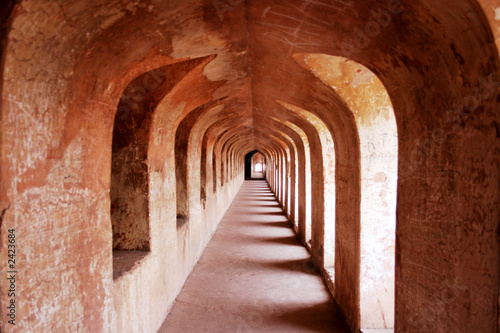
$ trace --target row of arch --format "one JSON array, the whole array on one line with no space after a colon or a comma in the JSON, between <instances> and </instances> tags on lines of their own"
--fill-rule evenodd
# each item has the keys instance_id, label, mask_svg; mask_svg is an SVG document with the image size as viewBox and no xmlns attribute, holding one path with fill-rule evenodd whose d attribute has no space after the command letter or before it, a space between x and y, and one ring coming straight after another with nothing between
<instances>
[{"instance_id":1,"label":"row of arch","mask_svg":"<svg viewBox=\"0 0 500 333\"><path fill-rule=\"evenodd\" d=\"M397 170L397 131L390 99L379 79L364 66L344 58L317 54L297 54L294 59L344 98L349 128L355 129L345 137L350 141L350 152L336 151L335 141L339 141L339 125L335 119L322 119L309 111L280 100L275 101L277 110L255 129L255 144L262 152L253 151L249 154L252 176L258 173L265 176L301 238L330 282L332 291L353 321L359 316L362 328L392 328L394 319L394 281L395 217ZM154 196L151 180L152 172L166 167L155 164L155 147L172 141L174 166L166 168L174 172L169 176L175 179L177 233L183 237L190 220L200 221L209 194L215 194L241 174L245 165L245 157L251 146L249 138L253 133L248 130L243 134L236 118L219 119L218 115L224 111L226 97L208 101L176 116L163 107L162 100L192 72L208 63L214 57L206 57L154 69L139 76L130 82L120 99L115 117L113 132L111 185L110 191L114 257L117 262L124 257L123 250L144 252L134 260L143 260L151 248L150 201ZM126 265L114 265L114 275L117 279L134 266L136 262ZM343 165L335 155L349 154L350 165ZM181 73L175 68L182 65Z\"/></svg>"},{"instance_id":2,"label":"row of arch","mask_svg":"<svg viewBox=\"0 0 500 333\"><path fill-rule=\"evenodd\" d=\"M229 112L234 106L226 95L212 100L212 94L222 83L208 80L203 74L204 69L216 56L207 56L198 58L186 59L147 71L129 82L120 98L114 118L111 157L110 212L112 235L113 285L115 302L123 305L116 323L118 330L126 329L128 318L134 315L137 304L142 301L141 295L135 293L134 288L147 275L156 278L161 270L161 279L165 284L164 308L158 308L159 313L170 306L206 245L244 179L244 158L247 152L253 148L252 138L253 134L247 117L238 116ZM174 104L185 96L190 96L189 103ZM206 95L198 94L202 89Z\"/></svg>"},{"instance_id":3,"label":"row of arch","mask_svg":"<svg viewBox=\"0 0 500 333\"><path fill-rule=\"evenodd\" d=\"M173 172L170 176L175 179L175 193L177 228L183 227L193 215L199 214L201 207L205 208L206 200L210 193L217 193L223 187L241 173L243 165L240 161L249 145L240 146L239 142L248 138L250 134L248 130L241 132L242 123L234 117L224 117L226 97L193 104L194 109L184 108L183 112L176 115L166 108L162 101L176 85L182 85L181 81L197 74L213 57L204 57L154 69L139 76L130 82L120 99L114 121L112 155L111 187L110 192L114 250L150 251L150 240L149 209L152 192L150 188L152 172L165 168ZM155 165L155 153L164 154L164 151L157 152L158 146L169 147L168 141L172 141L174 166ZM201 85L192 85L188 88L192 91L199 89ZM195 216L194 221L201 217Z\"/></svg>"},{"instance_id":4,"label":"row of arch","mask_svg":"<svg viewBox=\"0 0 500 333\"><path fill-rule=\"evenodd\" d=\"M273 115L260 122L266 128L260 128L260 147L268 162L267 180L304 243L310 250L315 261L322 269L332 291L352 324L359 319L361 328L392 328L394 324L395 232L398 147L396 122L389 96L380 80L368 69L360 64L344 58L319 54L298 54L293 57L301 65L319 78L342 98L344 115L327 119L295 105L277 99ZM336 148L345 144L347 139L348 151ZM338 110L331 110L329 114L335 114ZM345 132L346 127L352 129L349 133Z\"/></svg>"}]
</instances>

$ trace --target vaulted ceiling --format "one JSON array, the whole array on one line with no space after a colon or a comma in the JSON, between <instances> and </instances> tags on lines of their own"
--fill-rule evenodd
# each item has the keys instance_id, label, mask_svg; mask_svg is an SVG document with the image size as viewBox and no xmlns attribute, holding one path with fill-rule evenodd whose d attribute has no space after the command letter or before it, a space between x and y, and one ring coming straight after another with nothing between
<instances>
[{"instance_id":1,"label":"vaulted ceiling","mask_svg":"<svg viewBox=\"0 0 500 333\"><path fill-rule=\"evenodd\" d=\"M106 1L81 1L44 4L26 0L14 12L11 47L16 61L29 63L27 73L17 73L14 65L10 76L22 75L29 79L45 77L45 84L58 86L60 93L51 100L70 109L76 98L115 105L129 82L150 70L185 60L202 57L212 57L203 69L204 88L197 90L201 102L224 98L224 113L238 116L240 126L244 127L250 141L266 140L255 136L254 127L267 122L270 115L278 115L283 108L275 101L282 100L319 114L322 118L343 117L342 112L349 114L343 101L307 69L294 59L294 54L317 53L342 56L364 64L380 77L390 94L399 126L411 122L413 132L423 131L426 123L431 125L434 107L442 115L463 88L476 84L469 76L488 75L497 65L494 38L480 7L475 1L421 1L403 2L383 0L377 1L276 1L208 0L131 2L127 1ZM432 97L425 92L435 88ZM63 86L73 87L67 93ZM106 112L114 112L117 108L109 108Z\"/></svg>"}]
</instances>

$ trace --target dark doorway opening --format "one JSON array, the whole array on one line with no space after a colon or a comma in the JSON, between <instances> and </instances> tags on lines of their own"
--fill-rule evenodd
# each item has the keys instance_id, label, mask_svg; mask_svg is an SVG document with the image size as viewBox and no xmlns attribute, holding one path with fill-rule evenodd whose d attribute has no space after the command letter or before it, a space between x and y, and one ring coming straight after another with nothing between
<instances>
[{"instance_id":1,"label":"dark doorway opening","mask_svg":"<svg viewBox=\"0 0 500 333\"><path fill-rule=\"evenodd\" d=\"M250 152L245 156L245 180L251 180L252 166L252 156L259 152L256 150L254 150Z\"/></svg>"}]
</instances>

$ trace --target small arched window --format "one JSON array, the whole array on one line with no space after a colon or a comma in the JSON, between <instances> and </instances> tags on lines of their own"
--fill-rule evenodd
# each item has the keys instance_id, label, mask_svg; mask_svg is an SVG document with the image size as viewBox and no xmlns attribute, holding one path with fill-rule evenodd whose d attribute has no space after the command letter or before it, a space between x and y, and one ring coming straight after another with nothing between
<instances>
[{"instance_id":1,"label":"small arched window","mask_svg":"<svg viewBox=\"0 0 500 333\"><path fill-rule=\"evenodd\" d=\"M256 163L254 169L256 173L262 173L263 171L263 167L262 163Z\"/></svg>"}]
</instances>

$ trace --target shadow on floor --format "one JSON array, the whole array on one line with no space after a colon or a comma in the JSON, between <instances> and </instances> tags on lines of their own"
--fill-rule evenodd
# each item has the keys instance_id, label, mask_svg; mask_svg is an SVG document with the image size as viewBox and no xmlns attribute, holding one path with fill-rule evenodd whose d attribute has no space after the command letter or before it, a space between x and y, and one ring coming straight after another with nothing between
<instances>
[{"instance_id":1,"label":"shadow on floor","mask_svg":"<svg viewBox=\"0 0 500 333\"><path fill-rule=\"evenodd\" d=\"M266 215L281 216L286 218L286 216L284 212L280 211L278 212L258 212L253 214L258 215Z\"/></svg>"},{"instance_id":2,"label":"shadow on floor","mask_svg":"<svg viewBox=\"0 0 500 333\"><path fill-rule=\"evenodd\" d=\"M239 199L241 200L239 201L250 202L248 201L257 202L276 202L276 199L270 197L268 198L256 197L252 197L248 196L250 197L244 197L244 200Z\"/></svg>"},{"instance_id":3,"label":"shadow on floor","mask_svg":"<svg viewBox=\"0 0 500 333\"><path fill-rule=\"evenodd\" d=\"M246 266L244 267L251 267L254 269L268 269L279 270L296 273L301 273L315 275L319 275L319 269L310 258L305 259L291 260L283 260L279 261L267 260L245 259L240 262Z\"/></svg>"},{"instance_id":4,"label":"shadow on floor","mask_svg":"<svg viewBox=\"0 0 500 333\"><path fill-rule=\"evenodd\" d=\"M247 204L239 204L240 207L264 208L278 208L282 209L280 208L282 207L277 204L254 204L251 203Z\"/></svg>"},{"instance_id":5,"label":"shadow on floor","mask_svg":"<svg viewBox=\"0 0 500 333\"><path fill-rule=\"evenodd\" d=\"M296 327L302 327L312 332L345 332L347 333L351 331L343 318L343 316L337 305L332 299L327 302L321 303L320 304L304 305L291 309L285 313L271 316L276 320L282 321L288 325L292 324ZM334 311L332 312L332 307Z\"/></svg>"},{"instance_id":6,"label":"shadow on floor","mask_svg":"<svg viewBox=\"0 0 500 333\"><path fill-rule=\"evenodd\" d=\"M286 228L290 228L294 226L289 222L289 221L287 218L286 220L280 221L267 222L257 221L251 221L241 222L247 225L253 225L262 227L264 225L267 227L273 227Z\"/></svg>"}]
</instances>

